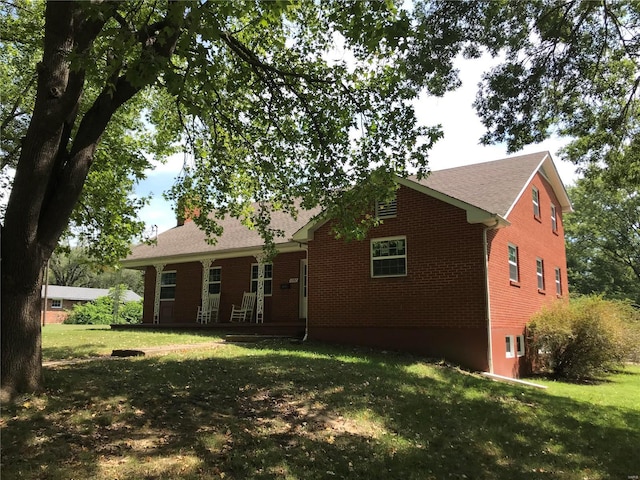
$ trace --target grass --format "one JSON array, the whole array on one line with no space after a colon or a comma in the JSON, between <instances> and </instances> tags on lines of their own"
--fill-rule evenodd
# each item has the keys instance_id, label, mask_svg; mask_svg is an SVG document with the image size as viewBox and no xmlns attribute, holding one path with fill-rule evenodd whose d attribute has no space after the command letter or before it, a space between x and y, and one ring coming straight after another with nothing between
<instances>
[{"instance_id":1,"label":"grass","mask_svg":"<svg viewBox=\"0 0 640 480\"><path fill-rule=\"evenodd\" d=\"M638 450L640 443L640 367L634 365L596 385L574 385L548 381L546 391L492 382L478 376L423 361L417 357L312 344L294 345L282 341L261 344L202 349L161 356L90 362L45 369L48 390L41 396L25 397L19 404L2 407L2 478L47 479L348 479L623 479L640 474ZM87 336L79 345L107 342L108 332L78 330ZM112 332L119 335L146 336L154 333ZM48 348L51 333L45 331L44 344ZM94 342L91 333L102 337Z\"/></svg>"},{"instance_id":2,"label":"grass","mask_svg":"<svg viewBox=\"0 0 640 480\"><path fill-rule=\"evenodd\" d=\"M111 330L108 325L66 325L55 324L45 326L43 330L43 361L49 361L110 355L113 349L131 349L178 344L193 344L206 342L219 341L220 337L208 332L152 331L128 330Z\"/></svg>"}]
</instances>

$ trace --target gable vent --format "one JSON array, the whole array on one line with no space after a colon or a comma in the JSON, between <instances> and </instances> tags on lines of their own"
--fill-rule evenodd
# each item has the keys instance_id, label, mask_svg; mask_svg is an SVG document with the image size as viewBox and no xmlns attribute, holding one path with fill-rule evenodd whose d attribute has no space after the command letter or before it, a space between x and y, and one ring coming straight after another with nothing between
<instances>
[{"instance_id":1,"label":"gable vent","mask_svg":"<svg viewBox=\"0 0 640 480\"><path fill-rule=\"evenodd\" d=\"M387 202L382 202L376 201L376 216L379 218L391 218L397 216L397 199L395 198Z\"/></svg>"}]
</instances>

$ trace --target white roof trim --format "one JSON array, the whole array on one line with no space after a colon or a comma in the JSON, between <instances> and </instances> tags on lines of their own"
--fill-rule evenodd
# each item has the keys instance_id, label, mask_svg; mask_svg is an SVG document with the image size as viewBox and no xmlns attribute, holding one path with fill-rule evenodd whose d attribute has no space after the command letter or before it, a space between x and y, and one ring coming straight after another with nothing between
<instances>
[{"instance_id":1,"label":"white roof trim","mask_svg":"<svg viewBox=\"0 0 640 480\"><path fill-rule=\"evenodd\" d=\"M554 162L548 151L545 155L536 168L531 174L516 197L514 201L507 211L505 217L507 218L515 206L524 194L530 187L531 183L536 175L544 169L543 177L548 181L557 197L560 204L562 213L568 213L573 212L573 208L565 187L560 177Z\"/></svg>"}]
</instances>

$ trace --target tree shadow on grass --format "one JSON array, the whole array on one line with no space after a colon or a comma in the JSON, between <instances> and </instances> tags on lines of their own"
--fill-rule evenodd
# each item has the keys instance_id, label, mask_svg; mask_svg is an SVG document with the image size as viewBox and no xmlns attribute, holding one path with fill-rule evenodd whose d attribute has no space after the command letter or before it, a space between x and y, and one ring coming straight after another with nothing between
<instances>
[{"instance_id":1,"label":"tree shadow on grass","mask_svg":"<svg viewBox=\"0 0 640 480\"><path fill-rule=\"evenodd\" d=\"M637 473L636 447L640 444L640 412L617 408L604 408L527 389L492 382L448 368L425 367L415 357L309 345L270 344L249 346L221 355L213 351L207 356L172 356L82 364L46 371L49 393L3 411L2 478L108 478L133 479L186 478L266 479L285 478L415 479L466 478L510 479L607 477L624 478Z\"/></svg>"}]
</instances>

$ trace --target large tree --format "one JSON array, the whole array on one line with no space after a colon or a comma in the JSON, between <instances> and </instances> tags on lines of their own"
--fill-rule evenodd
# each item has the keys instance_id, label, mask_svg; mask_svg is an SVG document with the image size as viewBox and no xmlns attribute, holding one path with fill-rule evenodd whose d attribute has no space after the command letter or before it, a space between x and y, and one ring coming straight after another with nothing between
<instances>
[{"instance_id":1,"label":"large tree","mask_svg":"<svg viewBox=\"0 0 640 480\"><path fill-rule=\"evenodd\" d=\"M207 215L212 210L237 216L269 239L268 210L276 207L294 213L300 197L304 208L319 204L343 219L342 235L360 235L364 226L357 219L373 198L392 191L392 174L405 174L409 168L426 173L428 148L442 135L438 127L417 126L411 102L423 91L440 96L459 84L453 62L458 54L479 57L484 45L491 54L505 53L505 67L488 76L478 105L490 131L487 141L508 139L512 149L549 134L550 124L566 125L577 105L585 115L609 109L611 97L628 99L619 117L626 142L634 132L624 120L636 104L638 5L601 2L477 2L415 1L404 10L390 1L294 1L182 2L169 0L117 2L52 2L45 4L18 1L1 3L2 81L12 84L11 98L2 97L2 163L16 168L2 229L2 300L1 345L2 388L5 394L38 390L42 384L38 313L42 266L69 227L92 239L91 248L111 260L123 254L123 239L141 229L134 215L141 203L127 194L148 163L143 151L166 155L175 141L186 143L192 157L173 192L182 209L199 212L195 220L210 234L218 231ZM569 104L553 96L555 91L568 94L579 89ZM620 74L600 81L601 65ZM602 141L613 149L621 137L612 134Z\"/></svg>"},{"instance_id":2,"label":"large tree","mask_svg":"<svg viewBox=\"0 0 640 480\"><path fill-rule=\"evenodd\" d=\"M575 186L568 190L576 211L565 218L565 229L567 240L567 257L569 277L573 292L588 294L594 293L603 294L610 298L627 299L640 303L640 193L638 188L625 185L614 188L601 178L591 175L579 180Z\"/></svg>"}]
</instances>

